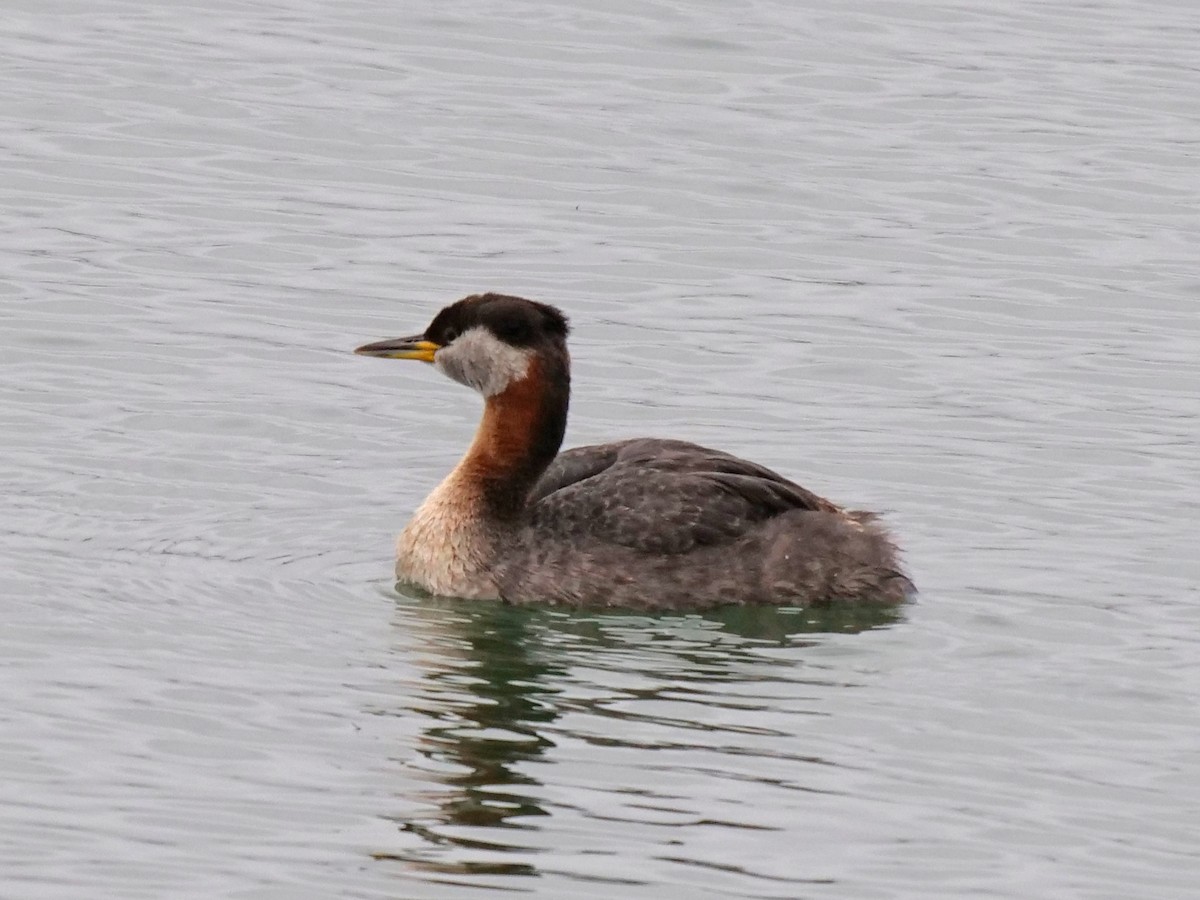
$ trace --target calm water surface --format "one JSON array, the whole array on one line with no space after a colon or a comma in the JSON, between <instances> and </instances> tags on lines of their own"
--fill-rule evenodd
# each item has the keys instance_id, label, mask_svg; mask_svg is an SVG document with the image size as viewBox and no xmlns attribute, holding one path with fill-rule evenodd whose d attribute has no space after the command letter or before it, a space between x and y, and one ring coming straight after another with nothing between
<instances>
[{"instance_id":1,"label":"calm water surface","mask_svg":"<svg viewBox=\"0 0 1200 900\"><path fill-rule=\"evenodd\" d=\"M615 2L398 4L376 1L165 4L16 0L0 33L0 487L0 898L476 898L509 893L544 898L1183 898L1200 884L1200 563L1194 545L1200 510L1200 22L1191 4L1166 2ZM398 595L389 580L392 534L470 439L478 402L428 369L353 358L353 345L421 327L441 303L488 288L559 302L574 317L577 384L569 442L669 433L749 455L842 502L888 510L923 596L899 615L778 612L648 618L432 602Z\"/></svg>"}]
</instances>

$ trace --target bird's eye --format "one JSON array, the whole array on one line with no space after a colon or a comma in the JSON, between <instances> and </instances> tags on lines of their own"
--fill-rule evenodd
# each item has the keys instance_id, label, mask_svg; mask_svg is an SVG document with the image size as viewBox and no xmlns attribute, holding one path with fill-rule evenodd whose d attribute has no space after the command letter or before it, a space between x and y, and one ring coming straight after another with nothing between
<instances>
[{"instance_id":1,"label":"bird's eye","mask_svg":"<svg viewBox=\"0 0 1200 900\"><path fill-rule=\"evenodd\" d=\"M444 331L442 345L447 345L453 342L457 338L458 334L456 329L451 328Z\"/></svg>"}]
</instances>

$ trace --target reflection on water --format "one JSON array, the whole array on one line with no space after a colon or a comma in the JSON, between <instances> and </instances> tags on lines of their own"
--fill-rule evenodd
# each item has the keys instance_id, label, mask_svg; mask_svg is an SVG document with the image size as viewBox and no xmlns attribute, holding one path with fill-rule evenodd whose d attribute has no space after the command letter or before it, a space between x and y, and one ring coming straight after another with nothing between
<instances>
[{"instance_id":1,"label":"reflection on water","mask_svg":"<svg viewBox=\"0 0 1200 900\"><path fill-rule=\"evenodd\" d=\"M427 820L404 822L404 828L420 836L433 849L447 844L466 849L502 851L508 849L504 841L462 838L437 827L446 825L476 828L529 828L522 818L548 815L527 789L536 783L518 769L520 763L539 757L552 744L537 728L555 718L554 707L544 699L553 689L546 684L558 670L535 650L527 616L510 607L489 604L464 607L427 600L412 604L417 615L405 623L420 627L430 652L424 657L421 690L410 709L429 720L417 749L434 767L443 790L428 792L423 799L437 811ZM445 864L422 855L407 861L422 869L435 872L536 874L530 865L502 862Z\"/></svg>"},{"instance_id":2,"label":"reflection on water","mask_svg":"<svg viewBox=\"0 0 1200 900\"><path fill-rule=\"evenodd\" d=\"M420 715L426 723L417 745L426 779L440 785L420 798L429 811L401 822L402 830L421 839L411 851L376 853L377 858L401 861L414 870L445 875L536 875L538 867L513 855L533 849L521 833L541 828L541 819L556 814L530 764L553 757L558 736L571 733L555 723L566 713L582 713L607 719L612 727L585 739L593 746L704 751L678 739L691 731L784 735L758 726L725 726L679 715L688 705L729 703L704 685L769 679L771 669L794 667L791 660L761 656L762 647L805 647L820 633L858 632L895 623L902 614L892 605L857 604L817 609L729 608L698 615L670 616L616 615L406 597L397 606L397 625L410 641L415 631L424 650L415 692L398 716ZM592 690L580 692L573 668L617 672L627 683L609 693ZM621 723L667 724L675 734L669 743L634 737ZM676 706L669 714L658 707Z\"/></svg>"}]
</instances>

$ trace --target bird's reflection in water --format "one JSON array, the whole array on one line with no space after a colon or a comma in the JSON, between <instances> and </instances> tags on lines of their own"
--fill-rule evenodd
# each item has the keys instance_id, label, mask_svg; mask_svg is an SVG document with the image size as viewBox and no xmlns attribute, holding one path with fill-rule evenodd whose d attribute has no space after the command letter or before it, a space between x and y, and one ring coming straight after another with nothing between
<instances>
[{"instance_id":1,"label":"bird's reflection in water","mask_svg":"<svg viewBox=\"0 0 1200 900\"><path fill-rule=\"evenodd\" d=\"M552 827L552 811L534 764L554 750L555 721L562 713L581 709L618 718L596 694L612 695L612 688L581 686L572 668L598 668L645 676L646 687L635 694L643 698L679 687L680 681L714 683L747 676L747 666L791 666L792 660L762 657L763 646L802 646L817 640L816 633L862 631L892 624L903 614L895 606L856 604L823 609L732 608L699 614L660 616L522 608L493 603L449 601L407 595L397 605L397 621L410 655L417 647L419 676L401 714L425 721L417 746L422 779L437 786L417 798L427 810L400 823L404 831L421 840L406 852L376 853L440 880L477 876L537 876L534 858L544 840L522 840L523 833ZM638 746L637 741L622 742L616 719L612 735L594 744Z\"/></svg>"},{"instance_id":2,"label":"bird's reflection in water","mask_svg":"<svg viewBox=\"0 0 1200 900\"><path fill-rule=\"evenodd\" d=\"M420 798L434 813L402 824L405 830L423 839L417 854L378 854L382 857L399 858L415 869L446 875L536 875L532 864L495 858L519 849L520 839L511 831L532 828L531 819L549 814L536 801L538 784L520 765L540 757L552 743L539 729L557 716L552 703L545 701L559 670L534 643L530 627L534 612L497 603L470 603L405 596L398 606L398 623L420 647L418 692L410 701L408 712L426 721L416 749L425 761L423 776L438 785ZM488 834L487 839L463 836L467 828L474 834ZM473 859L461 859L455 849L472 853ZM508 836L490 829L509 829Z\"/></svg>"}]
</instances>

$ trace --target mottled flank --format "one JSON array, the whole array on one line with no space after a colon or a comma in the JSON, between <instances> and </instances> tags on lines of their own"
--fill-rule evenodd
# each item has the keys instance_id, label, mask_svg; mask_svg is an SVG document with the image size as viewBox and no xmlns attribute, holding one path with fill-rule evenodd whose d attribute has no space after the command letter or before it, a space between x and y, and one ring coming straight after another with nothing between
<instances>
[{"instance_id":1,"label":"mottled flank","mask_svg":"<svg viewBox=\"0 0 1200 900\"><path fill-rule=\"evenodd\" d=\"M502 294L472 295L441 311L419 339L435 347L434 366L485 395L485 411L474 441L461 462L421 506L398 540L397 576L436 594L514 603L662 610L702 609L727 604L805 605L855 601L902 602L915 591L899 565L897 549L871 513L846 511L768 469L728 454L680 441L645 438L558 452L566 426L570 377L566 318L553 307Z\"/></svg>"},{"instance_id":2,"label":"mottled flank","mask_svg":"<svg viewBox=\"0 0 1200 900\"><path fill-rule=\"evenodd\" d=\"M724 604L804 605L853 600L901 602L914 591L911 582L902 574L895 545L869 514L846 512L768 469L721 452L680 441L641 439L566 451L558 457L535 488L524 526L510 535L496 561L501 596L509 602L651 609L698 609Z\"/></svg>"}]
</instances>

